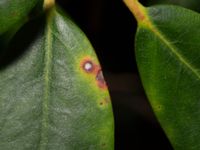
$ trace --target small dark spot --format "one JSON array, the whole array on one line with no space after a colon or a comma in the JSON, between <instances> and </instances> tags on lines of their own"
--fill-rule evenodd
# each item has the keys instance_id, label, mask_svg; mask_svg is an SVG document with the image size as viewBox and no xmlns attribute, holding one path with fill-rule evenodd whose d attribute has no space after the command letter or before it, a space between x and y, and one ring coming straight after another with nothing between
<instances>
[{"instance_id":1,"label":"small dark spot","mask_svg":"<svg viewBox=\"0 0 200 150\"><path fill-rule=\"evenodd\" d=\"M158 105L157 108L159 111L162 110L162 106L160 105Z\"/></svg>"},{"instance_id":2,"label":"small dark spot","mask_svg":"<svg viewBox=\"0 0 200 150\"><path fill-rule=\"evenodd\" d=\"M109 98L106 98L100 102L100 104L101 106L109 104L110 100Z\"/></svg>"},{"instance_id":3,"label":"small dark spot","mask_svg":"<svg viewBox=\"0 0 200 150\"><path fill-rule=\"evenodd\" d=\"M105 103L101 102L100 101L100 105L103 105Z\"/></svg>"},{"instance_id":4,"label":"small dark spot","mask_svg":"<svg viewBox=\"0 0 200 150\"><path fill-rule=\"evenodd\" d=\"M106 143L104 143L103 142L102 147L105 147L106 145Z\"/></svg>"}]
</instances>

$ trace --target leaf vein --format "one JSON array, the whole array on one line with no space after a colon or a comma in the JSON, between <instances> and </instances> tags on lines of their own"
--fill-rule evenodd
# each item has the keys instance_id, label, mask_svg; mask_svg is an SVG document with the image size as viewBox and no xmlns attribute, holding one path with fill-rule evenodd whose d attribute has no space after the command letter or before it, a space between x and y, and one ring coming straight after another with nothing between
<instances>
[{"instance_id":1,"label":"leaf vein","mask_svg":"<svg viewBox=\"0 0 200 150\"><path fill-rule=\"evenodd\" d=\"M173 43L162 34L164 33L162 33L152 24L151 28L150 28L155 35L169 48L173 55L174 54L179 61L180 59L180 63L181 61L183 65L184 64L186 67L187 68L199 79L200 79L200 75L198 71L198 69L197 69L189 63L187 59L185 58L180 54L175 46L170 43Z\"/></svg>"},{"instance_id":2,"label":"leaf vein","mask_svg":"<svg viewBox=\"0 0 200 150\"><path fill-rule=\"evenodd\" d=\"M44 95L42 103L42 124L40 146L40 150L45 150L48 143L48 139L49 117L49 103L50 85L50 78L52 59L52 33L50 25L50 15L48 19L47 26L46 33L45 33L47 37L45 39L45 45L44 64L45 64L44 69Z\"/></svg>"}]
</instances>

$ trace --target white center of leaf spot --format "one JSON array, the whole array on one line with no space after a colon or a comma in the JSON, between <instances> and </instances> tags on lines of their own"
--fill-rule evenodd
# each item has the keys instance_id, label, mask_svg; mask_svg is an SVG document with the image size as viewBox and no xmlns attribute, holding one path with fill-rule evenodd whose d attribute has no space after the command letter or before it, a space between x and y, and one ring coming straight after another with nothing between
<instances>
[{"instance_id":1,"label":"white center of leaf spot","mask_svg":"<svg viewBox=\"0 0 200 150\"><path fill-rule=\"evenodd\" d=\"M88 71L92 70L93 66L90 62L88 62L84 65L84 69Z\"/></svg>"}]
</instances>

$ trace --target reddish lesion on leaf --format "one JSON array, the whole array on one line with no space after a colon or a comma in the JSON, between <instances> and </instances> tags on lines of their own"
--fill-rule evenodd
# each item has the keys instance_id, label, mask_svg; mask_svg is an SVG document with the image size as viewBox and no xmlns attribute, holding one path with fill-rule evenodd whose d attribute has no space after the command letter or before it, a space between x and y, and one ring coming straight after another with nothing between
<instances>
[{"instance_id":1,"label":"reddish lesion on leaf","mask_svg":"<svg viewBox=\"0 0 200 150\"><path fill-rule=\"evenodd\" d=\"M101 69L97 72L96 77L96 79L97 83L100 88L105 89L107 88L107 85L105 80Z\"/></svg>"},{"instance_id":2,"label":"reddish lesion on leaf","mask_svg":"<svg viewBox=\"0 0 200 150\"><path fill-rule=\"evenodd\" d=\"M91 74L95 74L99 68L99 65L96 64L93 60L93 59L87 56L88 57L84 57L81 62L81 66L80 64L82 70L86 73Z\"/></svg>"},{"instance_id":3,"label":"reddish lesion on leaf","mask_svg":"<svg viewBox=\"0 0 200 150\"><path fill-rule=\"evenodd\" d=\"M81 68L84 72L93 76L95 81L96 81L97 86L101 89L107 89L107 85L104 79L104 77L102 71L101 66L93 61L92 58L88 57L85 57L83 60L82 58L81 65L80 64Z\"/></svg>"}]
</instances>

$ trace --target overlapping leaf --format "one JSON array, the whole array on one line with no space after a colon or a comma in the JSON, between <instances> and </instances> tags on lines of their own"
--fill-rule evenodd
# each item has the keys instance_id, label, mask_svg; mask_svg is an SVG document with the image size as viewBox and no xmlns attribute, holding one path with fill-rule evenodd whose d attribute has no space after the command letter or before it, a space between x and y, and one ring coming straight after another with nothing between
<instances>
[{"instance_id":1,"label":"overlapping leaf","mask_svg":"<svg viewBox=\"0 0 200 150\"><path fill-rule=\"evenodd\" d=\"M138 28L136 38L136 57L139 70L145 90L157 117L169 138L172 144L176 150L200 150L200 101L200 55L200 16L198 13L176 6L157 6L145 8L136 1L126 0L132 11L135 15L138 21Z\"/></svg>"},{"instance_id":2,"label":"overlapping leaf","mask_svg":"<svg viewBox=\"0 0 200 150\"><path fill-rule=\"evenodd\" d=\"M27 19L28 15L33 8L37 3L40 0L1 0L0 3L0 34L4 33L5 32L11 28L15 26L18 26L19 22L23 22Z\"/></svg>"}]
</instances>

